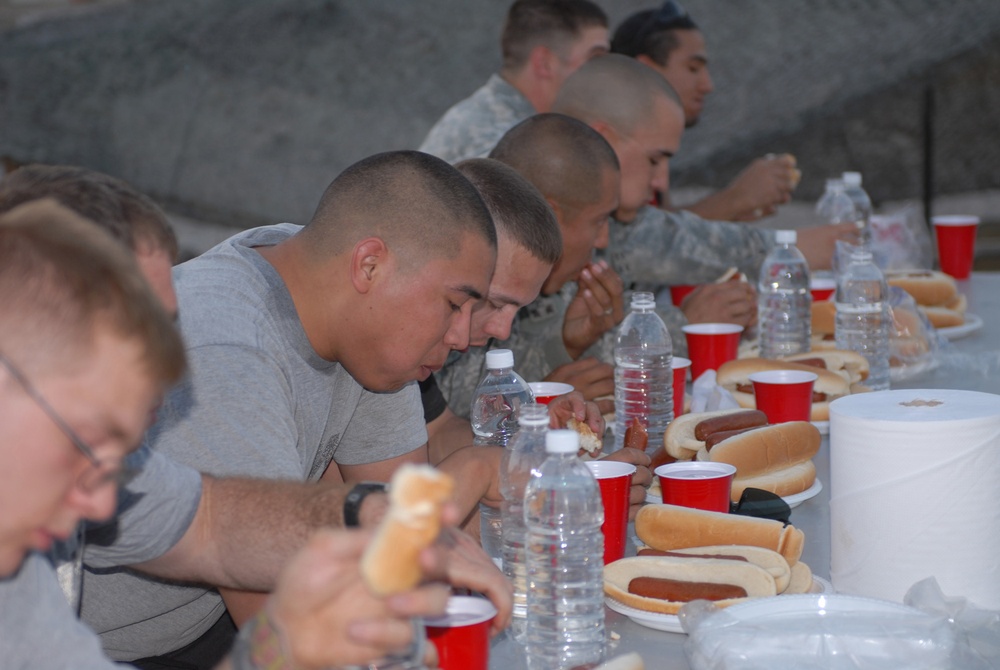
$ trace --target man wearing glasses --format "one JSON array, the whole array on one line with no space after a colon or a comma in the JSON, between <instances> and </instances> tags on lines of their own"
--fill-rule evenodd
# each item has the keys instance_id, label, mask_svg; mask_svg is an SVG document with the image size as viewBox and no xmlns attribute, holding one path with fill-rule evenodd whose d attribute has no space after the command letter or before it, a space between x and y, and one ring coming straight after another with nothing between
<instances>
[{"instance_id":1,"label":"man wearing glasses","mask_svg":"<svg viewBox=\"0 0 1000 670\"><path fill-rule=\"evenodd\" d=\"M611 51L635 58L663 75L679 94L684 110L686 128L697 124L706 97L715 89L709 71L709 62L703 35L687 11L676 0L667 0L659 8L636 12L624 20L616 30L611 42ZM794 158L786 154L778 156L771 155L755 160L725 188L685 207L703 218L734 221L752 221L773 214L778 206L788 201L798 181ZM662 205L669 206L669 193L661 192Z\"/></svg>"},{"instance_id":2,"label":"man wearing glasses","mask_svg":"<svg viewBox=\"0 0 1000 670\"><path fill-rule=\"evenodd\" d=\"M102 655L97 637L71 614L44 552L58 542L69 541L81 521L106 522L116 511L118 486L127 475L126 461L147 428L151 413L163 392L181 377L185 366L184 348L170 320L126 252L102 230L51 203L31 203L0 217L0 480L0 593L0 654L5 668L119 668ZM265 657L273 667L314 667L366 662L408 642L409 617L442 610L447 595L443 589L418 589L409 603L376 600L359 588L357 563L367 535L329 532L318 535L287 569L265 612L246 628L226 667L263 668ZM98 562L107 566L140 546L168 548L196 521L201 488L198 473L148 455L152 467L174 471L161 482L171 490L155 507L136 500L132 512L139 508L147 532ZM161 573L178 579L193 578L197 561ZM128 535L136 520L131 511L118 518L122 535ZM350 619L375 628L360 631L347 625ZM229 579L239 580L240 566L230 566Z\"/></svg>"},{"instance_id":3,"label":"man wearing glasses","mask_svg":"<svg viewBox=\"0 0 1000 670\"><path fill-rule=\"evenodd\" d=\"M485 157L507 130L535 113L548 112L563 81L587 60L608 51L608 22L604 11L589 0L517 0L509 8L501 39L502 67L477 91L448 110L429 132L420 149L452 163L468 158Z\"/></svg>"}]
</instances>

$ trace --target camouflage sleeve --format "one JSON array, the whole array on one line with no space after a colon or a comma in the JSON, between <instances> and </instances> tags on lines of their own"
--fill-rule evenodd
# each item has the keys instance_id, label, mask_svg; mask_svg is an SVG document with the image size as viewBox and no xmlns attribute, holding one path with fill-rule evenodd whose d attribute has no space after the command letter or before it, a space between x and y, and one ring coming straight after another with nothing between
<instances>
[{"instance_id":1,"label":"camouflage sleeve","mask_svg":"<svg viewBox=\"0 0 1000 670\"><path fill-rule=\"evenodd\" d=\"M671 337L673 355L687 357L687 350L686 339L681 328L688 323L684 313L678 308L671 304L668 295L666 301L657 300L656 311L667 327ZM614 365L614 347L618 329L616 328L607 332L593 345L583 355L595 357L604 362Z\"/></svg>"},{"instance_id":2,"label":"camouflage sleeve","mask_svg":"<svg viewBox=\"0 0 1000 670\"><path fill-rule=\"evenodd\" d=\"M714 281L733 266L751 277L756 277L766 254L774 240L774 231L749 225L706 220L688 212L668 212L652 207L644 207L634 221L627 224L612 220L608 255L613 266L622 276L628 286L636 283L649 285L696 284Z\"/></svg>"},{"instance_id":3,"label":"camouflage sleeve","mask_svg":"<svg viewBox=\"0 0 1000 670\"><path fill-rule=\"evenodd\" d=\"M465 352L453 351L443 368L435 373L438 385L452 412L458 416L467 419L469 418L473 396L478 385L485 374L486 368L485 359L487 350L492 347L471 347Z\"/></svg>"}]
</instances>

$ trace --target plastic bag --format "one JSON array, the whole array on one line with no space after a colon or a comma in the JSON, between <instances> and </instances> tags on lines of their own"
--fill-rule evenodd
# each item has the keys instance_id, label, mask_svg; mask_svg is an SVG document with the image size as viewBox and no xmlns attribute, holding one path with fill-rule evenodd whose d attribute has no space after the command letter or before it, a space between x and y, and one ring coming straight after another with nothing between
<instances>
[{"instance_id":1,"label":"plastic bag","mask_svg":"<svg viewBox=\"0 0 1000 670\"><path fill-rule=\"evenodd\" d=\"M939 353L949 348L949 343L932 327L924 314L919 310L913 297L899 287L889 286L889 305L892 319L890 329L890 366L895 376L906 376L910 373L924 370L936 365Z\"/></svg>"},{"instance_id":2,"label":"plastic bag","mask_svg":"<svg viewBox=\"0 0 1000 670\"><path fill-rule=\"evenodd\" d=\"M692 395L690 413L696 413L725 409L736 409L740 406L730 392L716 383L716 371L711 369L706 371L692 383Z\"/></svg>"},{"instance_id":3,"label":"plastic bag","mask_svg":"<svg viewBox=\"0 0 1000 670\"><path fill-rule=\"evenodd\" d=\"M906 668L910 670L938 670L954 667L950 664L955 652L955 635L947 620L895 603L835 594L781 596L749 601L723 610L706 601L695 601L682 607L679 614L682 626L688 634L685 651L692 670L882 670L888 668Z\"/></svg>"},{"instance_id":4,"label":"plastic bag","mask_svg":"<svg viewBox=\"0 0 1000 670\"><path fill-rule=\"evenodd\" d=\"M928 268L933 264L933 246L926 222L920 210L915 206L910 206L893 213L871 217L871 244L873 256L880 267L884 270L893 270L917 267Z\"/></svg>"},{"instance_id":5,"label":"plastic bag","mask_svg":"<svg viewBox=\"0 0 1000 670\"><path fill-rule=\"evenodd\" d=\"M951 667L964 670L986 670L1000 667L1000 612L980 609L972 605L964 598L949 598L943 594L936 580L932 577L916 583L907 592L903 603L929 614L946 619L952 627L956 640Z\"/></svg>"}]
</instances>

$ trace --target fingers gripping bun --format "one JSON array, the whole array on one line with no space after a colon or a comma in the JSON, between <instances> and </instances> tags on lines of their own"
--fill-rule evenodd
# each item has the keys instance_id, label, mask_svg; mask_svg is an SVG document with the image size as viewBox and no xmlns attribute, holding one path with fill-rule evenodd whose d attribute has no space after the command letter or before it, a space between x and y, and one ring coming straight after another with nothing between
<instances>
[{"instance_id":1,"label":"fingers gripping bun","mask_svg":"<svg viewBox=\"0 0 1000 670\"><path fill-rule=\"evenodd\" d=\"M580 437L580 447L590 455L594 455L601 451L603 447L603 443L600 437L596 435L589 425L572 417L567 423L567 427L579 433Z\"/></svg>"},{"instance_id":2,"label":"fingers gripping bun","mask_svg":"<svg viewBox=\"0 0 1000 670\"><path fill-rule=\"evenodd\" d=\"M376 595L388 595L410 590L420 582L422 575L419 559L420 552L434 542L440 532L442 507L452 497L454 482L451 477L429 466L408 464L400 467L393 476L389 493L390 507L361 559L361 572L369 589Z\"/></svg>"}]
</instances>

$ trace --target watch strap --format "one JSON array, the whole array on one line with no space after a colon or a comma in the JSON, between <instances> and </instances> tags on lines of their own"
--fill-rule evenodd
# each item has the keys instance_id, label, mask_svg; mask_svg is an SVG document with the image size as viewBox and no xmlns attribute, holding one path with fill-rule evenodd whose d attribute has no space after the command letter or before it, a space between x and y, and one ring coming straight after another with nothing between
<instances>
[{"instance_id":1,"label":"watch strap","mask_svg":"<svg viewBox=\"0 0 1000 670\"><path fill-rule=\"evenodd\" d=\"M355 528L360 526L360 521L359 516L362 503L365 497L370 494L376 492L386 493L388 490L388 485L383 482L360 482L355 485L346 496L343 507L343 516L345 528Z\"/></svg>"}]
</instances>

